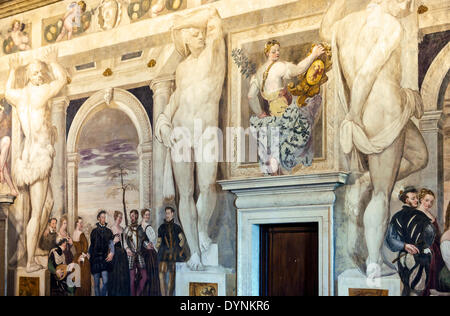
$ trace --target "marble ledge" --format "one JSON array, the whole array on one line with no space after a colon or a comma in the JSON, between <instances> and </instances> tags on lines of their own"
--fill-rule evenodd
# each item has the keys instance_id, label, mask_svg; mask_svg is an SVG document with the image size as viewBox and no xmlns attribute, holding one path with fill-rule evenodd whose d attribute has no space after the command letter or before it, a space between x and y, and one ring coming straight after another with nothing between
<instances>
[{"instance_id":1,"label":"marble ledge","mask_svg":"<svg viewBox=\"0 0 450 316\"><path fill-rule=\"evenodd\" d=\"M334 190L338 186L345 184L347 180L349 173L343 172L327 172L323 173L301 175L273 176L269 176L254 178L246 178L238 179L220 180L216 182L221 185L222 189L231 191L235 193L239 192L252 191L264 189L295 188L329 187L330 190Z\"/></svg>"},{"instance_id":2,"label":"marble ledge","mask_svg":"<svg viewBox=\"0 0 450 316\"><path fill-rule=\"evenodd\" d=\"M228 190L236 195L235 206L240 211L260 211L266 209L272 209L301 208L306 207L313 210L319 206L332 206L336 200L335 189L340 186L345 184L349 174L342 172L331 172L317 174L265 177L241 179L223 180L217 182L222 186L223 190Z\"/></svg>"},{"instance_id":3,"label":"marble ledge","mask_svg":"<svg viewBox=\"0 0 450 316\"><path fill-rule=\"evenodd\" d=\"M0 193L0 204L13 204L16 197L12 195L8 194L4 194Z\"/></svg>"}]
</instances>

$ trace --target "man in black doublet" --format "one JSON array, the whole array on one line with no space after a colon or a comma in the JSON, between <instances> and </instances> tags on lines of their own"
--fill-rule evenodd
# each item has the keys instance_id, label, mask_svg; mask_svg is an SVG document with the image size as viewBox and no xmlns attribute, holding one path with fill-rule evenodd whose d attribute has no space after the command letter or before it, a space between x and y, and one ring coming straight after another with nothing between
<instances>
[{"instance_id":1,"label":"man in black doublet","mask_svg":"<svg viewBox=\"0 0 450 316\"><path fill-rule=\"evenodd\" d=\"M173 296L175 274L175 266L176 262L184 262L187 258L186 250L184 247L185 241L184 234L181 227L174 223L174 214L175 210L169 206L165 208L166 217L163 224L158 228L158 238L156 247L158 250L159 272L161 292L163 296ZM167 287L165 279L166 273L169 273L169 281Z\"/></svg>"},{"instance_id":2,"label":"man in black doublet","mask_svg":"<svg viewBox=\"0 0 450 316\"><path fill-rule=\"evenodd\" d=\"M91 244L89 248L91 267L91 272L94 277L95 289L95 296L106 296L107 294L108 272L110 272L112 268L112 261L114 254L113 232L106 226L106 211L100 211L97 217L99 221L96 225L97 227L91 231L90 240ZM102 278L103 284L100 290L100 278Z\"/></svg>"},{"instance_id":3,"label":"man in black doublet","mask_svg":"<svg viewBox=\"0 0 450 316\"><path fill-rule=\"evenodd\" d=\"M426 274L426 282L428 281L428 277L432 256L430 248L435 238L435 232L430 220L424 213L416 209L418 205L417 201L417 190L412 187L406 187L405 190L400 192L399 199L406 205L392 217L387 231L386 242L391 251L398 252L398 258L393 262L397 262L398 270L399 275L404 286L402 296L409 296L411 291L418 285L424 269ZM410 268L407 263L407 255L414 255L414 264ZM411 283L410 278L416 268L419 272Z\"/></svg>"}]
</instances>

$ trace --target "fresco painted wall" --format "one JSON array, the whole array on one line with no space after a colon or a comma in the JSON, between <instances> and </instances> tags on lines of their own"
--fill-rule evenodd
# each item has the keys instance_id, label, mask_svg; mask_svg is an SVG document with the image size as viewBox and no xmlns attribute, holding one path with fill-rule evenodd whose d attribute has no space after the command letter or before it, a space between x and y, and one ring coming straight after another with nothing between
<instances>
[{"instance_id":1,"label":"fresco painted wall","mask_svg":"<svg viewBox=\"0 0 450 316\"><path fill-rule=\"evenodd\" d=\"M79 151L81 159L78 176L79 200L79 216L83 217L89 223L95 223L98 210L103 209L109 210L109 216L113 219L113 211L117 209L123 210L122 203L122 177L124 181L124 187L128 185L128 189L125 196L126 211L139 208L138 176L137 171L138 158L136 151L138 140L134 126L130 120L119 111L105 109L96 114L84 127L80 136Z\"/></svg>"},{"instance_id":2,"label":"fresco painted wall","mask_svg":"<svg viewBox=\"0 0 450 316\"><path fill-rule=\"evenodd\" d=\"M13 181L19 191L9 215L10 231L9 240L10 284L20 277L42 278L42 270L51 269L53 294L73 295L65 278L58 277L59 255L56 243L68 233L76 243L79 258L88 251L99 210L106 209L106 221L117 251L113 264L122 268L130 263L138 272L144 269L159 282L142 285L152 294L185 295L193 287L196 293L234 295L238 292L237 273L239 212L233 193L221 190L216 180L247 180L278 176L310 176L318 179L332 172L352 173L347 185L337 189L329 236L333 236L334 266L329 269L335 295L339 295L339 277L352 269L364 280L369 272L371 250L364 232L370 228L363 219L367 206L372 197L361 198L366 193L378 196L372 186L384 175L370 168L373 152L360 154L367 181L350 167L348 155L344 154L341 123L349 118L339 103L336 66L349 67L344 58L354 53L353 49L333 60L333 68L326 67L327 58L319 68L309 67L323 52L312 58L321 42L334 58L340 53L331 44L331 33L340 27L332 24L324 32L324 16L329 13L326 1L298 1L288 0L243 2L239 1L137 1L103 0L57 3L44 8L0 20L3 47L0 66L0 93L14 103L11 113L11 130L4 127L1 133L11 135L11 149L2 146L1 156L9 156ZM411 75L408 88L419 92L402 97L423 99L423 116L410 119L417 132L412 138L424 143L428 152L427 161L417 171L400 181L394 179L382 188L386 224L403 206L397 195L408 186L431 188L436 197L429 211L443 233L449 196L448 142L448 16L442 15L449 5L430 0L413 12L419 22L415 39L410 41L411 64L395 67ZM53 183L53 201L46 195L39 223L32 222L39 238L48 240L52 248L36 247L35 258L29 258L30 242L24 231L39 200L30 188L35 182L19 183L20 170L14 170L29 144L35 142L29 135L15 90L22 89L23 85L7 84L12 68L19 66L14 81L32 82L31 74L23 70L37 57L45 63L39 70L47 75L40 79L58 83L58 93L44 92L35 98L49 105L36 114L46 122L45 149L52 162L44 177ZM230 127L247 129L252 125L260 135L266 125L281 128L284 141L280 158L270 150L252 152L249 135L241 149L228 137L216 148L225 155L216 165L193 160L185 164L177 162L171 131L184 127L194 134L196 118L224 132ZM320 78L316 83L318 101L300 107L287 84L299 85L308 82L304 72ZM123 212L125 201L128 223L132 222L131 209L138 209L140 224L147 208L151 209L147 224L126 227L124 220L116 225L115 210ZM388 274L404 285L393 263L400 251L390 251L385 244L378 250L393 269ZM339 13L341 18L355 12L365 12L368 1L348 1ZM200 288L192 275L201 275L204 270L215 273L207 288ZM116 282L133 283L126 271L113 277ZM156 272L157 268L175 276L172 284ZM196 139L188 147L189 156L198 155ZM356 193L350 190L358 181L369 186ZM215 144L217 134L212 133L203 139L208 145ZM140 234L146 243L133 244L132 233ZM84 265L80 270L80 279L91 279ZM211 59L201 60L202 52L212 48ZM121 190L121 173L127 189L124 199ZM165 205L175 208L173 223ZM62 214L51 206L62 201ZM78 232L83 231L88 242L83 245ZM347 237L360 236L356 247ZM207 224L193 220L206 214ZM347 37L343 36L338 43L346 49ZM206 108L198 109L192 101L200 101ZM20 294L19 288L11 287L9 294ZM77 230L78 216L83 217L83 225ZM362 41L358 45L367 50L370 43ZM239 149L246 159L237 161ZM52 226L51 217L57 217L57 227ZM73 120L78 115L84 115L85 121ZM389 225L382 227L383 241ZM19 96L28 95L29 90L20 90ZM78 129L76 137L71 134L72 127ZM354 87L346 86L348 97ZM289 164L300 156L307 158ZM423 279L417 288L425 289ZM275 93L270 97L263 88Z\"/></svg>"}]
</instances>

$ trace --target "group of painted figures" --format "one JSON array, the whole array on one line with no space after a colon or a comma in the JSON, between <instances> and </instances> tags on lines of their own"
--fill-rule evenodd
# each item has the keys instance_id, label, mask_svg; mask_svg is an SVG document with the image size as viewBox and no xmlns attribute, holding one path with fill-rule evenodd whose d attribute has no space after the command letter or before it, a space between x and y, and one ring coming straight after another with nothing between
<instances>
[{"instance_id":1,"label":"group of painted figures","mask_svg":"<svg viewBox=\"0 0 450 316\"><path fill-rule=\"evenodd\" d=\"M396 213L391 219L386 236L386 243L391 250L398 253L398 257L392 262L397 264L397 269L403 285L403 291L402 295L407 296L416 294L425 296L432 295L434 291L443 292L450 292L450 203L447 208L444 233L441 234L438 222L431 212L435 199L435 195L431 190L424 188L419 191L412 186L408 186L399 193L399 198L404 204L401 210ZM425 271L425 283L424 290L420 291L416 289L420 282Z\"/></svg>"},{"instance_id":2,"label":"group of painted figures","mask_svg":"<svg viewBox=\"0 0 450 316\"><path fill-rule=\"evenodd\" d=\"M165 222L159 227L157 236L150 223L151 210L147 209L141 210L142 220L139 225L139 213L136 209L130 211L131 224L124 229L121 225L124 213L118 211L114 211L114 224L110 227L106 222L107 213L103 210L99 211L97 218L98 222L90 234L89 242L83 230L84 226L83 219L78 217L72 237L67 230L67 218L63 216L60 220L60 227L57 231L57 218L52 218L40 241L40 248L49 251L48 268L51 274L51 296L91 296L91 274L94 280L94 292L96 296L170 296L174 294L175 262L184 262L188 255L183 231L180 226L174 223L174 208L168 205L165 210ZM168 273L168 285L166 279Z\"/></svg>"}]
</instances>

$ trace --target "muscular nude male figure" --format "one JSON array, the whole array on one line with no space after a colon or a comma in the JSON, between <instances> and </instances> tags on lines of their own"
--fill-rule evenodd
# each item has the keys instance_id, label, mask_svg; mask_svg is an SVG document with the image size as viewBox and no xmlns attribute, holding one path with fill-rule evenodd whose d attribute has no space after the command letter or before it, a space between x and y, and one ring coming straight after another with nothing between
<instances>
[{"instance_id":1,"label":"muscular nude male figure","mask_svg":"<svg viewBox=\"0 0 450 316\"><path fill-rule=\"evenodd\" d=\"M408 67L413 67L410 56L403 19L417 13L414 0L372 0L365 10L350 14L344 18L345 0L336 0L329 9L323 19L321 29L321 37L332 42L334 59L333 63L336 87L337 100L347 115L341 125L340 134L341 146L345 154L352 158L351 170L354 178L354 184L347 189L347 207L351 217L349 225L349 240L350 252L355 252L358 243L356 233L357 217L363 214L364 232L368 254L365 264L367 275L371 275L383 265L381 250L390 215L389 208L391 193L396 182L425 167L428 161L428 152L423 138L418 129L410 119L414 115L419 119L423 113L423 104L418 90L417 81L411 80L412 76L404 76ZM367 168L361 168L363 156L367 157ZM369 201L366 208L362 201L365 197Z\"/></svg>"},{"instance_id":2,"label":"muscular nude male figure","mask_svg":"<svg viewBox=\"0 0 450 316\"><path fill-rule=\"evenodd\" d=\"M26 85L22 88L15 87L17 69L22 65L19 57L15 56L10 59L10 72L6 87L6 100L16 108L23 136L23 147L20 159L14 162L14 177L17 185L21 191L25 190L29 193L31 205L31 215L26 227L27 272L32 272L44 268L35 262L35 256L40 228L45 226L52 208L53 200L49 182L55 151L53 146L55 139L55 130L51 123L51 109L48 102L60 92L67 82L66 72L57 62L57 49L48 49L43 59L48 63L49 70L53 73L55 80L47 82L46 69L47 65L40 60L35 60L26 66Z\"/></svg>"},{"instance_id":3,"label":"muscular nude male figure","mask_svg":"<svg viewBox=\"0 0 450 316\"><path fill-rule=\"evenodd\" d=\"M172 32L175 46L178 52L186 58L178 66L176 70L176 91L172 94L169 103L162 114L158 118L155 129L155 137L167 147L172 148L176 147L177 142L186 141L190 144L188 161L180 159L179 154L176 150L171 150L173 170L180 198L179 207L179 216L192 254L187 265L193 270L200 270L204 267L201 262L201 251L206 251L211 243L208 233L208 225L216 204L215 184L217 172L217 160L209 159L205 149L218 140L210 133L204 133L209 127L218 128L219 103L225 77L225 45L223 37L221 19L216 9L208 8L192 12L188 15L180 16L175 20ZM194 139L195 122L201 122L203 134L198 139ZM194 197L195 179L197 179L200 193L195 203ZM187 131L182 136L172 131Z\"/></svg>"}]
</instances>

